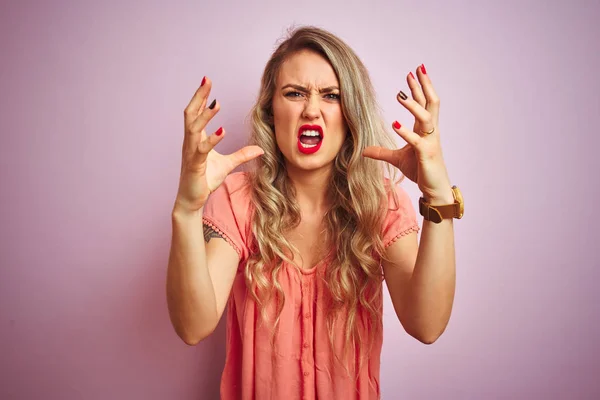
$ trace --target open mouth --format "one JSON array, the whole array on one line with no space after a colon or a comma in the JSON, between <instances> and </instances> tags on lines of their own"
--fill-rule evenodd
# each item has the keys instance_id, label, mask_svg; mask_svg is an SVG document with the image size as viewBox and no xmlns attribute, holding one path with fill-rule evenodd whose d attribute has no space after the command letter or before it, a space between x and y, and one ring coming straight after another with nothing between
<instances>
[{"instance_id":1,"label":"open mouth","mask_svg":"<svg viewBox=\"0 0 600 400\"><path fill-rule=\"evenodd\" d=\"M316 125L312 126L308 125L305 125L300 128L298 138L298 147L301 152L305 154L311 154L317 151L320 147L322 143L323 139L322 127Z\"/></svg>"},{"instance_id":2,"label":"open mouth","mask_svg":"<svg viewBox=\"0 0 600 400\"><path fill-rule=\"evenodd\" d=\"M310 148L319 145L317 144L321 142L322 138L319 132L317 131L308 130L303 132L302 132L299 139L304 148Z\"/></svg>"}]
</instances>

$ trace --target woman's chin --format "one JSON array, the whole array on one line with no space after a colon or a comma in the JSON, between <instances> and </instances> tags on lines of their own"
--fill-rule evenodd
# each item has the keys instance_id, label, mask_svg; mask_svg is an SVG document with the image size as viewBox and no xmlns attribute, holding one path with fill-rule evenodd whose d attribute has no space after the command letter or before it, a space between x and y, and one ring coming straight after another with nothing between
<instances>
[{"instance_id":1,"label":"woman's chin","mask_svg":"<svg viewBox=\"0 0 600 400\"><path fill-rule=\"evenodd\" d=\"M308 156L297 153L291 162L291 164L288 160L288 165L303 171L314 171L332 167L335 155L327 157L324 153L319 155L315 154Z\"/></svg>"},{"instance_id":2,"label":"woman's chin","mask_svg":"<svg viewBox=\"0 0 600 400\"><path fill-rule=\"evenodd\" d=\"M318 151L307 154L307 152L302 150L295 144L287 148L288 151L282 152L288 169L295 169L307 172L320 170L326 168L331 168L337 154L326 146L320 146Z\"/></svg>"}]
</instances>

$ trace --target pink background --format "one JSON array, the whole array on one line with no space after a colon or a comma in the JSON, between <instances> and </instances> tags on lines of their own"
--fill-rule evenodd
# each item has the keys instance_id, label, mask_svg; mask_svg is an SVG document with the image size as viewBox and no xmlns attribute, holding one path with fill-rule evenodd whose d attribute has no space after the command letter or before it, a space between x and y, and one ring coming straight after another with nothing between
<instances>
[{"instance_id":1,"label":"pink background","mask_svg":"<svg viewBox=\"0 0 600 400\"><path fill-rule=\"evenodd\" d=\"M223 109L210 128L224 125L230 134L219 149L228 153L239 147L248 134L243 121L256 95L261 72L277 40L291 24L316 24L337 33L357 51L370 70L387 121L410 123L410 115L395 102L395 92L406 87L403 76L424 62L442 100L441 128L445 155L452 181L462 188L466 201L466 217L456 223L458 278L455 308L448 330L434 346L421 345L403 332L387 300L381 382L384 399L600 399L600 315L598 237L600 86L599 3L590 1L454 2L259 1L250 6L224 1L166 3L127 0L119 2L3 2L0 8L0 399L217 399L224 354L224 325L195 349L182 344L169 324L165 298L165 275L170 236L170 212L178 182L183 110L204 75L210 76ZM417 205L416 185L405 185Z\"/></svg>"}]
</instances>

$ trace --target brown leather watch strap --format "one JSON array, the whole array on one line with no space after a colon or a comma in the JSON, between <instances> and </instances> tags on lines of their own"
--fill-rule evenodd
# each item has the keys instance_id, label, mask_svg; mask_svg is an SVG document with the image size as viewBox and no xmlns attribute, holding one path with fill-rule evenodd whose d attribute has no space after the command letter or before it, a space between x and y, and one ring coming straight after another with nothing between
<instances>
[{"instance_id":1,"label":"brown leather watch strap","mask_svg":"<svg viewBox=\"0 0 600 400\"><path fill-rule=\"evenodd\" d=\"M420 213L426 220L431 221L435 223L440 223L443 219L447 219L456 218L459 213L458 209L459 205L455 203L446 205L436 206L432 206L426 203L422 197L419 202L419 209Z\"/></svg>"},{"instance_id":2,"label":"brown leather watch strap","mask_svg":"<svg viewBox=\"0 0 600 400\"><path fill-rule=\"evenodd\" d=\"M454 218L461 219L464 212L464 201L461 193L457 186L453 186L452 190L455 202L451 204L431 206L422 196L419 200L419 211L425 220L431 221L435 223L439 223L444 219L450 219Z\"/></svg>"}]
</instances>

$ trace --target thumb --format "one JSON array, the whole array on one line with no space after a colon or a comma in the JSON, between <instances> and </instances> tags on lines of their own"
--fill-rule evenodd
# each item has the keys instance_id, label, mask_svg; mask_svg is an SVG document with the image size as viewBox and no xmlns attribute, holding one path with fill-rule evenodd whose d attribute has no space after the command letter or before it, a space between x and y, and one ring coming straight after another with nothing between
<instances>
[{"instance_id":1,"label":"thumb","mask_svg":"<svg viewBox=\"0 0 600 400\"><path fill-rule=\"evenodd\" d=\"M369 146L363 151L362 155L365 157L388 162L389 163L394 164L397 157L395 156L394 151L386 148L375 146Z\"/></svg>"},{"instance_id":2,"label":"thumb","mask_svg":"<svg viewBox=\"0 0 600 400\"><path fill-rule=\"evenodd\" d=\"M264 154L264 151L260 147L256 146L246 146L235 152L226 157L231 161L235 168L242 164L247 162L260 156Z\"/></svg>"}]
</instances>

